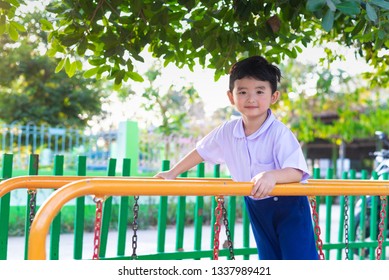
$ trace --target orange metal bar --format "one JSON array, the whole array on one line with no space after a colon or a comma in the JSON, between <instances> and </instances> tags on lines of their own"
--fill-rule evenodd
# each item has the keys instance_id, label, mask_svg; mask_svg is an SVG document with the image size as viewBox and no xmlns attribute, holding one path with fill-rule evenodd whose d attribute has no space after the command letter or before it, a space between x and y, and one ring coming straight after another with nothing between
<instances>
[{"instance_id":1,"label":"orange metal bar","mask_svg":"<svg viewBox=\"0 0 389 280\"><path fill-rule=\"evenodd\" d=\"M49 176L33 175L31 176L20 176L7 179L0 182L0 197L1 197L13 190L18 189L56 189L65 185L71 182L86 179L96 178L97 179L106 179L106 176ZM344 186L349 185L357 187L364 186L370 189L367 191L372 191L370 187L378 185L382 186L386 184L385 181L380 181L342 180L314 179L316 180L308 180L310 187L312 182L325 184L326 185L340 185ZM232 180L227 178L178 178L175 180L184 181L205 181L232 182ZM150 177L130 177L132 178L116 176L108 180L116 179L137 180L156 180L156 178Z\"/></svg>"},{"instance_id":2,"label":"orange metal bar","mask_svg":"<svg viewBox=\"0 0 389 280\"><path fill-rule=\"evenodd\" d=\"M22 188L31 189L35 189L39 188L48 189L55 189L63 186L71 182L82 179L88 177L74 176L18 176L20 177L15 177L4 180L0 182L0 197L16 189L24 189Z\"/></svg>"},{"instance_id":3,"label":"orange metal bar","mask_svg":"<svg viewBox=\"0 0 389 280\"><path fill-rule=\"evenodd\" d=\"M77 197L88 195L93 195L97 197L114 196L145 195L151 196L155 195L160 196L195 196L199 195L204 196L242 196L249 195L252 187L252 182L234 182L230 180L199 180L195 179L191 180L164 180L152 178L145 179L91 178L76 181L69 183L56 191L47 199L39 209L31 226L29 245L29 259L45 259L46 255L45 251L46 237L51 223L53 219L65 203ZM309 180L308 183L277 184L271 195L373 195L389 195L389 181L343 180Z\"/></svg>"},{"instance_id":4,"label":"orange metal bar","mask_svg":"<svg viewBox=\"0 0 389 280\"><path fill-rule=\"evenodd\" d=\"M10 192L17 189L28 189L32 190L39 189L56 189L61 187L71 182L84 179L89 179L93 178L102 179L107 178L107 176L52 176L30 175L28 176L20 176L7 179L0 182L0 197L1 197ZM157 179L152 177L123 177L117 176L109 179L121 179L136 180L143 179L141 180ZM203 178L194 178L192 179L199 180L206 180L225 181L230 179L212 178L207 179ZM190 178L184 178L187 180L193 180ZM177 178L178 181L182 178Z\"/></svg>"}]
</instances>

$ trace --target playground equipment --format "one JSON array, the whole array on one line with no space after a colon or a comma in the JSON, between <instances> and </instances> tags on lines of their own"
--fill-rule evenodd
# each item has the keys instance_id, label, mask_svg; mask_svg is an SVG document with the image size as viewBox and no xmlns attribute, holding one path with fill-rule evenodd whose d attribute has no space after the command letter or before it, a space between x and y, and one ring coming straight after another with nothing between
<instances>
[{"instance_id":1,"label":"playground equipment","mask_svg":"<svg viewBox=\"0 0 389 280\"><path fill-rule=\"evenodd\" d=\"M84 179L69 183L56 191L53 194L40 208L31 226L29 246L29 259L45 259L46 255L45 251L46 237L51 222L64 204L70 200L82 196L91 195L97 198L102 199L107 196L151 195L192 195L217 196L236 195L243 196L249 194L253 183L245 182L233 182L229 180L188 180L126 179L112 178L106 179L92 178L90 179ZM311 180L304 184L282 184L275 187L271 195L306 195L310 196L317 195L378 195L382 194L387 195L389 192L389 186L388 182L382 181L371 181L351 180L347 181L337 180Z\"/></svg>"},{"instance_id":2,"label":"playground equipment","mask_svg":"<svg viewBox=\"0 0 389 280\"><path fill-rule=\"evenodd\" d=\"M322 249L325 253L328 259L329 250L337 250L339 255L341 250L345 250L346 254L346 258L353 258L353 254L348 254L349 245L352 250L366 246L370 247L370 253L373 248L377 248L377 256L381 257L379 254L379 249L383 244L383 251L388 243L382 235L379 239L375 239L377 235L371 237L371 241L362 243L357 241L353 238L352 231L348 231L348 223L353 228L353 203L354 195L378 195L387 194L389 182L385 181L357 180L324 180L314 179L308 181L308 184L299 184L298 192L309 195L311 203L316 235L317 235L317 245L320 256L324 259ZM212 244L214 251L203 250L197 246L195 237L195 251L180 251L179 248L183 248L181 244L176 245L176 252L165 252L163 244L160 248L159 236L164 243L162 236L164 233L158 229L158 253L137 256L137 230L138 224L137 217L140 211L138 202L139 196L143 193L136 192L140 194L134 196L134 202L133 209L134 219L131 225L134 233L132 237L132 241L130 245L133 251L131 256L127 257L124 254L125 249L121 248L119 254L119 245L116 259L132 259L136 258L141 259L183 259L188 258L192 259L209 258L217 259L218 250L217 237L221 229L221 219L226 226L226 236L228 236L229 217L232 221L231 236L232 240L227 242L228 246L228 250L224 249L219 252L224 256L232 260L236 256L245 256L257 254L255 248L250 248L248 243L241 248L232 246L234 231L234 222L233 215L236 208L230 208L234 201L235 196L230 196L228 202L228 219L226 214L226 210L223 204L225 192L218 193L215 200L211 199L212 203L216 203L211 207L216 211L211 215L217 217L210 223L214 225L214 236L211 236ZM47 188L58 189L55 194L66 185L78 182L81 180L115 180L125 180L132 181L140 180L147 184L154 181L152 184L162 184L160 187L156 186L158 191L151 195L160 197L160 190L166 189L163 181L155 178L117 177L109 177L103 176L99 177L93 176L85 176L85 172L77 172L81 176L56 176L57 175L64 175L59 171L55 171L53 176L26 176L10 178L0 183L1 211L8 203L3 203L5 198L10 191L17 188L26 188L29 193L37 191L40 188L38 180L43 179L47 182L42 183L42 188ZM339 242L342 240L342 234L345 239L345 243L338 243L329 242L329 236L327 233L329 227L326 221L325 243L323 244L320 237L320 228L317 224L318 216L316 212L317 207L320 203L321 196L325 196L326 200L326 204L331 201L329 195L341 195L340 200L340 208L344 210L344 219L339 221L345 226L339 229ZM179 178L171 184L184 183L180 188L183 193L177 200L178 202L188 196L192 195L192 193L185 193L185 190L196 188L196 186L187 185L188 182L197 182L217 184L222 184L222 189L229 191L234 189L233 183L230 179L210 178ZM102 224L100 224L101 234L95 229L96 238L100 237L102 241L100 255L95 258L106 259L104 251L105 250L107 233L103 232L108 229L104 225L104 219ZM109 200L112 199L111 194L107 195L101 196L92 192L94 197L104 203L104 214L109 204ZM127 217L123 215L120 222L119 231L126 231L129 224ZM52 251L50 246L50 259L57 259L59 254ZM382 208L380 213L384 214L380 219L386 223L385 214L385 207L387 212L387 206ZM34 216L35 210L30 212L30 224L37 219ZM206 192L205 193L203 188L196 193L201 193L200 196L214 196ZM5 240L0 236L0 253L4 251L4 244L1 240ZM162 215L159 215L158 225L166 223ZM81 253L83 241L75 239L75 245L81 246ZM166 198L169 193L162 193L160 204ZM326 214L327 220L331 220L331 215L327 207ZM128 211L128 206L121 207L120 213ZM246 183L247 193L251 188L251 183ZM4 225L3 221L4 213L0 213L0 218L2 224ZM80 260L81 254L77 253L73 257ZM9 174L5 174L3 169L3 178L11 177ZM120 200L128 199L128 196L121 196ZM277 194L279 195L289 195L289 188L285 194ZM107 168L110 170L116 170L113 166ZM180 220L177 215L177 229ZM322 184L322 187L316 188L317 184ZM385 196L381 196L382 201L385 202ZM73 234L78 235L76 227ZM122 170L126 177L130 175ZM355 175L350 172L350 179ZM51 230L50 238L52 239L53 230ZM95 200L96 206L98 208L98 200ZM195 213L200 213L201 209L195 211ZM381 230L385 237L385 229ZM347 215L349 208L351 216ZM56 218L55 217L52 224L52 229ZM35 171L28 172L35 175ZM28 202L31 208L33 203ZM3 230L1 236L7 231ZM34 201L31 196L29 201ZM6 260L6 255L1 257ZM78 196L76 201L82 198ZM181 208L177 203L177 209ZM177 242L181 239L177 236ZM137 191L141 190L139 185ZM34 163L30 165L34 168ZM108 175L113 174L108 171ZM45 203L38 212L44 207ZM122 242L125 248L127 246ZM380 185L379 189L375 188ZM208 187L205 189L213 189ZM201 222L201 218L197 219ZM290 187L292 185L286 184Z\"/></svg>"},{"instance_id":3,"label":"playground equipment","mask_svg":"<svg viewBox=\"0 0 389 280\"><path fill-rule=\"evenodd\" d=\"M102 202L106 196L150 195L209 195L217 197L218 204L216 213L217 217L215 227L214 259L218 259L218 233L220 233L220 220L223 215L227 233L228 231L228 221L226 217L226 211L223 204L225 195L249 195L252 186L251 182L234 182L228 179L189 179L163 180L152 178L106 178L71 176L23 176L8 179L0 183L0 197L14 189L21 188L26 188L31 191L40 188L58 188L39 210L31 226L29 246L29 259L45 259L45 239L51 223L64 204L74 198L89 195L95 196L96 206L95 248L93 259L98 259L98 251L100 232ZM306 184L289 184L277 185L273 191L272 195L338 195L342 194L353 195L370 195L387 194L389 190L389 183L384 181L338 180L311 180ZM315 211L315 200L311 198L311 204L313 209L315 224L315 231L320 238L320 229L317 225ZM383 225L381 228L377 250L377 258L381 258L382 235ZM235 259L231 240L229 240L230 259ZM136 237L133 241L133 253L132 258L136 258ZM318 237L319 256L324 259L320 245L321 241ZM382 210L380 225L384 222L386 211ZM381 196L384 206L386 201L384 196ZM136 219L133 223L136 225Z\"/></svg>"}]
</instances>

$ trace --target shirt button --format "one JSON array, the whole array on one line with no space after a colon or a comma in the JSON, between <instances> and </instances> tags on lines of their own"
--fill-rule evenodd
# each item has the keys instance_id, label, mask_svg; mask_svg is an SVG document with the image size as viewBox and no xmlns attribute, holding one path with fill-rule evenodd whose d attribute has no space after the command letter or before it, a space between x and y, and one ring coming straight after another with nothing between
<instances>
[{"instance_id":1,"label":"shirt button","mask_svg":"<svg viewBox=\"0 0 389 280\"><path fill-rule=\"evenodd\" d=\"M274 201L278 201L278 197L274 197L274 199L273 197Z\"/></svg>"}]
</instances>

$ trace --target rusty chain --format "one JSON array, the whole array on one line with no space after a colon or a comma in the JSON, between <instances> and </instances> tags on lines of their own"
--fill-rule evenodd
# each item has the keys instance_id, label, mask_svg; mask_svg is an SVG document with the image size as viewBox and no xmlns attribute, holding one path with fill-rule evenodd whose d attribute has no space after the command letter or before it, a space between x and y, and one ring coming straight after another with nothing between
<instances>
[{"instance_id":1,"label":"rusty chain","mask_svg":"<svg viewBox=\"0 0 389 280\"><path fill-rule=\"evenodd\" d=\"M30 231L31 225L35 217L36 209L36 197L37 191L35 190L28 190L27 192L29 196L30 194L29 205L29 226L28 231Z\"/></svg>"},{"instance_id":2,"label":"rusty chain","mask_svg":"<svg viewBox=\"0 0 389 280\"><path fill-rule=\"evenodd\" d=\"M320 237L321 231L319 224L319 218L317 210L316 199L315 197L310 197L309 199L311 206L312 210L312 214L314 222L314 231L316 235L316 245L319 252L319 258L320 260L324 260L325 258L322 248L323 247L323 243Z\"/></svg>"},{"instance_id":3,"label":"rusty chain","mask_svg":"<svg viewBox=\"0 0 389 280\"><path fill-rule=\"evenodd\" d=\"M222 217L223 211L221 202L220 198L224 199L221 197L216 197L217 202L217 206L215 210L215 216L216 218L214 226L214 233L215 231L214 239L213 258L213 260L218 260L220 240L219 241L221 227L220 222Z\"/></svg>"},{"instance_id":4,"label":"rusty chain","mask_svg":"<svg viewBox=\"0 0 389 280\"><path fill-rule=\"evenodd\" d=\"M231 237L231 233L229 229L229 224L227 216L227 211L224 204L224 199L222 198L220 198L221 202L223 217L223 222L225 226L226 235L227 239L228 246L231 260L235 260L234 252L233 249L233 245Z\"/></svg>"},{"instance_id":5,"label":"rusty chain","mask_svg":"<svg viewBox=\"0 0 389 280\"><path fill-rule=\"evenodd\" d=\"M137 238L138 222L139 206L138 202L139 198L139 196L134 196L133 215L134 215L133 217L132 230L133 228L132 245L133 252L131 258L133 259L137 259L136 248L137 250Z\"/></svg>"},{"instance_id":6,"label":"rusty chain","mask_svg":"<svg viewBox=\"0 0 389 280\"><path fill-rule=\"evenodd\" d=\"M102 209L103 199L95 198L94 197L94 201L96 204L96 213L94 231L94 250L92 259L94 260L98 260L99 259L100 239L101 230L102 218Z\"/></svg>"},{"instance_id":7,"label":"rusty chain","mask_svg":"<svg viewBox=\"0 0 389 280\"><path fill-rule=\"evenodd\" d=\"M386 196L382 196L380 197L381 203L380 219L379 226L379 234L377 239L378 241L378 246L376 250L376 260L381 260L382 249L382 245L385 238L384 239L383 233L385 228L385 224L384 224L386 216L386 209L387 201Z\"/></svg>"}]
</instances>

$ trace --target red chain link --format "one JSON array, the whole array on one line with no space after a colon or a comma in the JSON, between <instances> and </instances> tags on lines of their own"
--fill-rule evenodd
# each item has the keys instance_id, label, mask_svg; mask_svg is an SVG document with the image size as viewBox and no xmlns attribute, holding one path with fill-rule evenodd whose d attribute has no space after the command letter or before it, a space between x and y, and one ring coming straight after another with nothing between
<instances>
[{"instance_id":1,"label":"red chain link","mask_svg":"<svg viewBox=\"0 0 389 280\"><path fill-rule=\"evenodd\" d=\"M323 243L320 237L321 231L319 224L319 216L317 210L316 199L315 197L311 197L309 198L312 210L312 214L314 222L314 231L316 235L316 244L317 248L319 251L319 258L320 260L324 260L325 258L322 248L323 247Z\"/></svg>"},{"instance_id":2,"label":"red chain link","mask_svg":"<svg viewBox=\"0 0 389 280\"><path fill-rule=\"evenodd\" d=\"M384 238L383 234L385 226L384 223L386 215L386 205L387 203L385 195L380 197L381 201L380 222L379 225L379 234L377 239L378 241L378 246L376 250L376 260L380 260L381 259L382 249L382 245L385 238Z\"/></svg>"},{"instance_id":3,"label":"red chain link","mask_svg":"<svg viewBox=\"0 0 389 280\"><path fill-rule=\"evenodd\" d=\"M99 259L100 239L101 228L102 214L102 203L103 203L102 199L95 199L96 207L96 213L94 231L94 250L92 259L94 260L98 260Z\"/></svg>"},{"instance_id":4,"label":"red chain link","mask_svg":"<svg viewBox=\"0 0 389 280\"><path fill-rule=\"evenodd\" d=\"M221 222L223 212L222 207L222 202L220 198L218 197L216 197L217 202L217 206L215 210L216 222L215 220L214 229L215 234L214 237L214 243L213 258L214 260L218 260L219 250L220 241L219 239L221 228L220 220Z\"/></svg>"}]
</instances>

